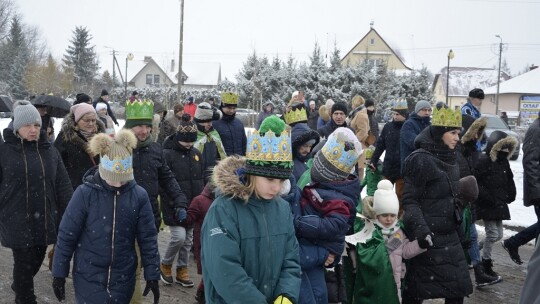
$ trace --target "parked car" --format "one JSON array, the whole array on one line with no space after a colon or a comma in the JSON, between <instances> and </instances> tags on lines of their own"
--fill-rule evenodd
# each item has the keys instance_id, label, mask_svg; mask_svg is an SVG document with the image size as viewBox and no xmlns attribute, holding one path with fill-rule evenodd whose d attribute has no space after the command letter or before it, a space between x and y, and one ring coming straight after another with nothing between
<instances>
[{"instance_id":1,"label":"parked car","mask_svg":"<svg viewBox=\"0 0 540 304\"><path fill-rule=\"evenodd\" d=\"M510 159L515 161L519 156L521 144L518 134L516 132L512 131L510 127L505 123L503 119L496 115L490 114L483 114L482 117L487 117L487 125L485 131L487 137L489 137L492 132L496 130L503 131L509 136L513 137L517 140L518 144L513 154Z\"/></svg>"},{"instance_id":2,"label":"parked car","mask_svg":"<svg viewBox=\"0 0 540 304\"><path fill-rule=\"evenodd\" d=\"M254 127L257 117L259 113L251 109L247 108L237 108L236 113L236 117L242 121L245 127Z\"/></svg>"}]
</instances>

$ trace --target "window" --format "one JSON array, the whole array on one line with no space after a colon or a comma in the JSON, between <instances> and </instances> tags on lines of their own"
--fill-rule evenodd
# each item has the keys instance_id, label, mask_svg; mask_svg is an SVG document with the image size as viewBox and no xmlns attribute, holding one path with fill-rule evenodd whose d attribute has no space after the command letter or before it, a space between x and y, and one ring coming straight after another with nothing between
<instances>
[{"instance_id":1,"label":"window","mask_svg":"<svg viewBox=\"0 0 540 304\"><path fill-rule=\"evenodd\" d=\"M155 74L154 77L154 85L159 85L160 83L160 75Z\"/></svg>"},{"instance_id":2,"label":"window","mask_svg":"<svg viewBox=\"0 0 540 304\"><path fill-rule=\"evenodd\" d=\"M368 63L374 67L377 67L381 65L382 63L382 59L368 59Z\"/></svg>"},{"instance_id":3,"label":"window","mask_svg":"<svg viewBox=\"0 0 540 304\"><path fill-rule=\"evenodd\" d=\"M151 74L146 74L146 83L147 85L151 85L153 82L153 75Z\"/></svg>"},{"instance_id":4,"label":"window","mask_svg":"<svg viewBox=\"0 0 540 304\"><path fill-rule=\"evenodd\" d=\"M375 39L374 38L370 38L370 45L374 45L375 43Z\"/></svg>"}]
</instances>

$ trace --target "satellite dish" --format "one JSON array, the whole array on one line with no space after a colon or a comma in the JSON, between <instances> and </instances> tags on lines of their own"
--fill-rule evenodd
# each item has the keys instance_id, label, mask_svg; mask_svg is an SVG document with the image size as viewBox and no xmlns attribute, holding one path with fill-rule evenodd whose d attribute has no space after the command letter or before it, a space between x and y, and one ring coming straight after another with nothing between
<instances>
[{"instance_id":1,"label":"satellite dish","mask_svg":"<svg viewBox=\"0 0 540 304\"><path fill-rule=\"evenodd\" d=\"M130 53L127 55L127 59L131 61L132 59L133 61L134 55L131 53Z\"/></svg>"}]
</instances>

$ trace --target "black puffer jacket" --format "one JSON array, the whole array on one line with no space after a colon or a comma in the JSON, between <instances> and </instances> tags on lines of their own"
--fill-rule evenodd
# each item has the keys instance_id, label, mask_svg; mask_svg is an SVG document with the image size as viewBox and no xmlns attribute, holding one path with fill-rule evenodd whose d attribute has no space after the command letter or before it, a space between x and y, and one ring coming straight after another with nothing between
<instances>
[{"instance_id":1,"label":"black puffer jacket","mask_svg":"<svg viewBox=\"0 0 540 304\"><path fill-rule=\"evenodd\" d=\"M228 115L223 115L222 119L213 122L213 127L219 134L223 144L225 151L228 156L232 155L236 155L245 156L246 152L247 142L247 138L245 132L245 128L243 124L239 119L234 116Z\"/></svg>"},{"instance_id":2,"label":"black puffer jacket","mask_svg":"<svg viewBox=\"0 0 540 304\"><path fill-rule=\"evenodd\" d=\"M178 184L173 174L165 161L161 144L153 142L148 145L143 147L137 147L133 152L133 169L136 182L147 191L152 207L158 231L161 223L161 216L157 200L160 187L164 189L167 194L174 202L174 207L183 208L187 208L188 202L184 193Z\"/></svg>"},{"instance_id":3,"label":"black puffer jacket","mask_svg":"<svg viewBox=\"0 0 540 304\"><path fill-rule=\"evenodd\" d=\"M10 248L21 248L37 246L45 246L56 242L58 224L73 192L65 167L58 152L48 141L45 132L41 132L39 143L35 141L30 142L15 136L12 129L5 128L3 132L5 141L0 147L0 236L2 246Z\"/></svg>"},{"instance_id":4,"label":"black puffer jacket","mask_svg":"<svg viewBox=\"0 0 540 304\"><path fill-rule=\"evenodd\" d=\"M537 118L530 126L526 133L523 143L523 166L524 170L523 177L523 185L524 195L523 200L525 206L538 205L540 204L540 118Z\"/></svg>"},{"instance_id":5,"label":"black puffer jacket","mask_svg":"<svg viewBox=\"0 0 540 304\"><path fill-rule=\"evenodd\" d=\"M401 177L400 139L400 132L404 122L391 121L385 124L379 137L376 143L376 148L371 160L371 164L377 164L382 153L386 151L384 159L383 175L392 182L394 182Z\"/></svg>"},{"instance_id":6,"label":"black puffer jacket","mask_svg":"<svg viewBox=\"0 0 540 304\"><path fill-rule=\"evenodd\" d=\"M508 204L514 201L516 196L516 189L511 168L508 159L513 153L517 145L517 141L500 131L494 131L490 136L485 151L486 154L481 155L479 160L474 169L474 174L477 180L479 191L479 195L476 201L476 213L478 219L491 220L510 220L510 214ZM508 149L508 152L502 152L503 149Z\"/></svg>"},{"instance_id":7,"label":"black puffer jacket","mask_svg":"<svg viewBox=\"0 0 540 304\"><path fill-rule=\"evenodd\" d=\"M318 129L317 130L318 133L320 134L321 138L326 138L327 140L331 133L333 133L336 129L340 127L344 127L348 128L354 132L354 131L352 128L348 127L347 123L345 121L343 125L339 126L331 119L330 120L330 121L326 123L326 124Z\"/></svg>"},{"instance_id":8,"label":"black puffer jacket","mask_svg":"<svg viewBox=\"0 0 540 304\"><path fill-rule=\"evenodd\" d=\"M193 148L188 150L180 145L174 139L175 135L170 135L165 141L163 145L163 149L165 160L170 169L174 175L180 187L184 191L189 206L194 197L198 196L204 188L204 181L205 165L201 154L197 149ZM174 204L166 193L161 188L160 192L161 202L161 207L164 223L169 226L176 226L180 224L175 218Z\"/></svg>"},{"instance_id":9,"label":"black puffer jacket","mask_svg":"<svg viewBox=\"0 0 540 304\"><path fill-rule=\"evenodd\" d=\"M454 215L456 210L454 200L459 183L459 170L455 157L455 152L447 148L440 139L433 139L430 126L421 132L416 139L415 144L418 149L406 159L404 174L405 184L403 197L404 217L404 223L410 239L424 240L427 235L432 234L433 244L426 252L411 259L407 269L405 289L405 294L409 297L424 299L441 298L460 298L472 293L472 284L458 233L459 225Z\"/></svg>"},{"instance_id":10,"label":"black puffer jacket","mask_svg":"<svg viewBox=\"0 0 540 304\"><path fill-rule=\"evenodd\" d=\"M91 157L87 150L87 146L88 142L84 136L77 130L74 118L74 114L70 113L63 119L61 130L54 144L57 150L59 151L74 189L83 183L83 177L87 170L99 164L99 156ZM96 121L97 129L97 133L105 133L105 126L98 118Z\"/></svg>"}]
</instances>

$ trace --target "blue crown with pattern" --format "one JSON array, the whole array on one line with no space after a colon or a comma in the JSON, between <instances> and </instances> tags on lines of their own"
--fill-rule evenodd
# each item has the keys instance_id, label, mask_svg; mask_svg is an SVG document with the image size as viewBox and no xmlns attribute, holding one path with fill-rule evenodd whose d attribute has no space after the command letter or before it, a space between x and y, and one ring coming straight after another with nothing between
<instances>
[{"instance_id":1,"label":"blue crown with pattern","mask_svg":"<svg viewBox=\"0 0 540 304\"><path fill-rule=\"evenodd\" d=\"M117 174L133 174L132 160L132 156L130 154L128 157L121 159L116 157L111 160L107 155L103 155L100 160L100 165L103 169L111 172Z\"/></svg>"},{"instance_id":2,"label":"blue crown with pattern","mask_svg":"<svg viewBox=\"0 0 540 304\"><path fill-rule=\"evenodd\" d=\"M361 155L361 147L353 132L347 129L352 134L354 138L349 138L346 133L345 130L339 130L347 128L338 128L335 132L330 135L327 141L321 150L321 152L327 161L339 170L345 173L350 173L353 168L356 164Z\"/></svg>"}]
</instances>

